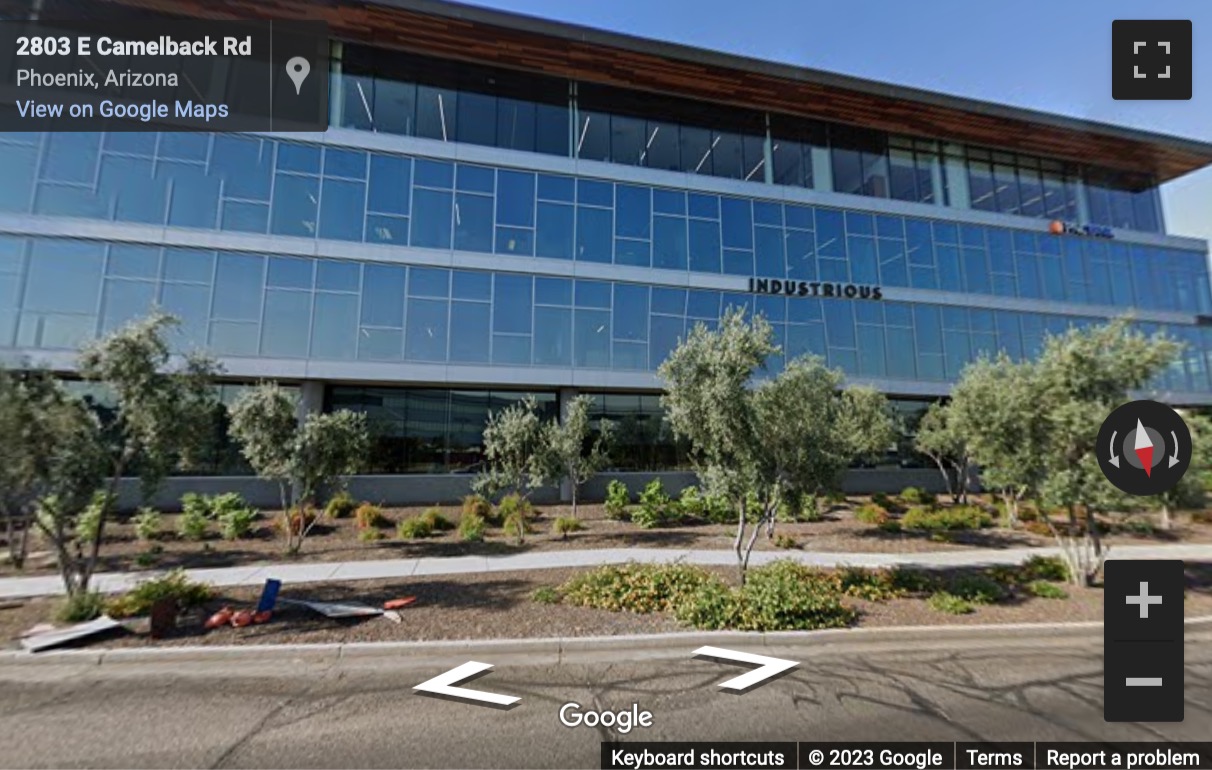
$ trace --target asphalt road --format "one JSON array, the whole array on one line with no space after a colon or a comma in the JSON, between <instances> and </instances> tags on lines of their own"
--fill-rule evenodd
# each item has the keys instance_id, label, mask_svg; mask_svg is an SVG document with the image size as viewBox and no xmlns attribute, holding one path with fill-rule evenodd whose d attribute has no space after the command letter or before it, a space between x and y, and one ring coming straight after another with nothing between
<instances>
[{"instance_id":1,"label":"asphalt road","mask_svg":"<svg viewBox=\"0 0 1212 770\"><path fill-rule=\"evenodd\" d=\"M408 668L379 662L319 667L286 662L228 673L215 663L170 668L0 667L0 767L375 767L562 768L597 767L603 739L707 741L808 740L1206 740L1212 731L1212 633L1188 634L1186 653L1186 721L1165 725L1104 724L1101 709L1101 634L1033 643L995 640L976 646L912 642L900 645L754 650L799 659L803 664L789 675L741 695L720 693L716 685L744 670L686 655L657 660L615 652L610 661L531 666L516 662L501 665L469 686L522 697L519 705L507 711L419 696L410 688L450 667ZM622 736L600 729L564 727L558 720L559 707L572 701L594 709L629 709L634 704L653 713L653 726Z\"/></svg>"}]
</instances>

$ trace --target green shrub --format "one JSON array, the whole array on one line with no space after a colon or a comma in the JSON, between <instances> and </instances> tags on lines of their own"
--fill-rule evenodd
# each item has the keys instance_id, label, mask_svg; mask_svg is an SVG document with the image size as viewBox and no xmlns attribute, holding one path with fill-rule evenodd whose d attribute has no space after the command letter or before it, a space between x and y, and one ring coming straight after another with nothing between
<instances>
[{"instance_id":1,"label":"green shrub","mask_svg":"<svg viewBox=\"0 0 1212 770\"><path fill-rule=\"evenodd\" d=\"M732 524L737 522L737 513L730 502L722 497L715 495L706 495L705 500L705 512L707 520L713 524Z\"/></svg>"},{"instance_id":2,"label":"green shrub","mask_svg":"<svg viewBox=\"0 0 1212 770\"><path fill-rule=\"evenodd\" d=\"M207 500L209 517L216 521L221 521L225 514L233 511L246 510L251 507L245 501L239 493L230 492L211 497Z\"/></svg>"},{"instance_id":3,"label":"green shrub","mask_svg":"<svg viewBox=\"0 0 1212 770\"><path fill-rule=\"evenodd\" d=\"M204 508L194 506L184 508L178 519L178 533L184 540L197 541L203 540L207 536L210 525L210 521Z\"/></svg>"},{"instance_id":4,"label":"green shrub","mask_svg":"<svg viewBox=\"0 0 1212 770\"><path fill-rule=\"evenodd\" d=\"M819 522L824 520L824 512L821 507L820 500L816 494L808 493L803 493L798 500L799 505L796 511L796 517L799 521L809 523Z\"/></svg>"},{"instance_id":5,"label":"green shrub","mask_svg":"<svg viewBox=\"0 0 1212 770\"><path fill-rule=\"evenodd\" d=\"M187 514L196 517L209 518L211 508L209 500L203 495L194 492L184 493L181 499L181 506L182 514Z\"/></svg>"},{"instance_id":6,"label":"green shrub","mask_svg":"<svg viewBox=\"0 0 1212 770\"><path fill-rule=\"evenodd\" d=\"M1156 526L1151 520L1144 518L1130 518L1119 523L1117 529L1123 533L1143 537L1153 537L1156 533Z\"/></svg>"},{"instance_id":7,"label":"green shrub","mask_svg":"<svg viewBox=\"0 0 1212 770\"><path fill-rule=\"evenodd\" d=\"M382 511L380 507L365 501L357 507L354 512L354 517L356 525L358 529L369 529L385 527L389 525L390 521Z\"/></svg>"},{"instance_id":8,"label":"green shrub","mask_svg":"<svg viewBox=\"0 0 1212 770\"><path fill-rule=\"evenodd\" d=\"M853 597L871 601L884 601L905 596L907 591L898 584L893 570L884 569L871 569L856 567L846 567L839 570L838 577L842 592Z\"/></svg>"},{"instance_id":9,"label":"green shrub","mask_svg":"<svg viewBox=\"0 0 1212 770\"><path fill-rule=\"evenodd\" d=\"M433 532L433 526L427 519L422 516L414 516L401 520L397 526L397 534L402 539L420 539L429 537Z\"/></svg>"},{"instance_id":10,"label":"green shrub","mask_svg":"<svg viewBox=\"0 0 1212 770\"><path fill-rule=\"evenodd\" d=\"M1002 600L1006 595L1006 589L1000 584L986 574L978 573L962 573L953 578L947 592L957 597L975 604L991 604Z\"/></svg>"},{"instance_id":11,"label":"green shrub","mask_svg":"<svg viewBox=\"0 0 1212 770\"><path fill-rule=\"evenodd\" d=\"M95 540L101 525L102 515L107 508L106 502L114 499L104 491L97 491L93 495L89 503L76 519L76 536L79 541L85 543L90 543Z\"/></svg>"},{"instance_id":12,"label":"green shrub","mask_svg":"<svg viewBox=\"0 0 1212 770\"><path fill-rule=\"evenodd\" d=\"M385 539L386 535L381 529L375 528L370 529L363 529L358 531L358 539L364 542L373 542Z\"/></svg>"},{"instance_id":13,"label":"green shrub","mask_svg":"<svg viewBox=\"0 0 1212 770\"><path fill-rule=\"evenodd\" d=\"M706 519L707 507L707 500L697 487L692 485L682 489L677 500L677 504L680 509L682 516L694 519Z\"/></svg>"},{"instance_id":14,"label":"green shrub","mask_svg":"<svg viewBox=\"0 0 1212 770\"><path fill-rule=\"evenodd\" d=\"M887 510L873 503L870 503L859 506L854 513L855 519L862 523L874 526L880 526L886 523L890 520Z\"/></svg>"},{"instance_id":15,"label":"green shrub","mask_svg":"<svg viewBox=\"0 0 1212 770\"><path fill-rule=\"evenodd\" d=\"M828 490L824 495L825 501L832 505L844 505L848 503L848 499L842 490Z\"/></svg>"},{"instance_id":16,"label":"green shrub","mask_svg":"<svg viewBox=\"0 0 1212 770\"><path fill-rule=\"evenodd\" d=\"M1065 599L1070 598L1068 594L1061 586L1042 580L1036 580L1026 584L1026 589L1029 594L1038 598L1053 599Z\"/></svg>"},{"instance_id":17,"label":"green shrub","mask_svg":"<svg viewBox=\"0 0 1212 770\"><path fill-rule=\"evenodd\" d=\"M182 570L178 569L161 576L141 581L134 589L108 603L107 608L108 614L116 618L130 617L149 614L154 603L164 598L176 598L179 610L186 610L203 604L213 598L214 593L212 587L206 584L190 580Z\"/></svg>"},{"instance_id":18,"label":"green shrub","mask_svg":"<svg viewBox=\"0 0 1212 770\"><path fill-rule=\"evenodd\" d=\"M958 505L947 508L934 508L923 506L912 507L901 519L902 526L907 529L929 532L937 532L961 530L974 530L991 526L993 522L991 515L982 508L975 506L962 506Z\"/></svg>"},{"instance_id":19,"label":"green shrub","mask_svg":"<svg viewBox=\"0 0 1212 770\"><path fill-rule=\"evenodd\" d=\"M518 545L524 544L526 535L532 531L527 517L523 509L519 508L506 515L503 519L502 528L505 535L513 537Z\"/></svg>"},{"instance_id":20,"label":"green shrub","mask_svg":"<svg viewBox=\"0 0 1212 770\"><path fill-rule=\"evenodd\" d=\"M247 537L251 533L253 524L258 516L258 511L250 507L240 507L226 510L219 517L220 532L223 539L231 541Z\"/></svg>"},{"instance_id":21,"label":"green shrub","mask_svg":"<svg viewBox=\"0 0 1212 770\"><path fill-rule=\"evenodd\" d=\"M667 526L680 520L681 516L681 508L673 502L665 491L659 477L649 482L640 495L638 508L632 511L631 519L634 523L643 528L651 528Z\"/></svg>"},{"instance_id":22,"label":"green shrub","mask_svg":"<svg viewBox=\"0 0 1212 770\"><path fill-rule=\"evenodd\" d=\"M153 567L158 563L163 552L163 548L157 544L144 551L139 552L135 557L134 563L137 568L146 569Z\"/></svg>"},{"instance_id":23,"label":"green shrub","mask_svg":"<svg viewBox=\"0 0 1212 770\"><path fill-rule=\"evenodd\" d=\"M933 594L927 599L927 605L932 609L939 612L956 615L969 614L975 611L974 607L969 601L946 592L941 591Z\"/></svg>"},{"instance_id":24,"label":"green shrub","mask_svg":"<svg viewBox=\"0 0 1212 770\"><path fill-rule=\"evenodd\" d=\"M604 506L607 517L614 520L626 520L628 516L628 507L630 503L630 493L625 483L618 479L612 479L607 486L606 498Z\"/></svg>"},{"instance_id":25,"label":"green shrub","mask_svg":"<svg viewBox=\"0 0 1212 770\"><path fill-rule=\"evenodd\" d=\"M687 602L680 603L675 610L678 619L699 629L728 629L752 631L799 630L846 627L856 620L857 612L841 602L836 581L812 569L791 561L777 561L750 571L747 581L742 588L730 589L717 582L703 587Z\"/></svg>"},{"instance_id":26,"label":"green shrub","mask_svg":"<svg viewBox=\"0 0 1212 770\"><path fill-rule=\"evenodd\" d=\"M887 494L882 492L878 492L871 495L871 503L880 507L888 511L892 511L897 510L898 506L896 502Z\"/></svg>"},{"instance_id":27,"label":"green shrub","mask_svg":"<svg viewBox=\"0 0 1212 770\"><path fill-rule=\"evenodd\" d=\"M144 541L152 541L157 539L161 533L163 525L163 518L160 512L148 507L141 507L133 518L134 529L138 539Z\"/></svg>"},{"instance_id":28,"label":"green shrub","mask_svg":"<svg viewBox=\"0 0 1212 770\"><path fill-rule=\"evenodd\" d=\"M462 512L463 517L472 516L477 516L486 521L494 521L494 514L493 507L490 501L482 495L476 494L469 494L462 499Z\"/></svg>"},{"instance_id":29,"label":"green shrub","mask_svg":"<svg viewBox=\"0 0 1212 770\"><path fill-rule=\"evenodd\" d=\"M546 604L556 604L560 602L561 598L559 592L556 588L549 586L540 586L533 591L531 595L532 602Z\"/></svg>"},{"instance_id":30,"label":"green shrub","mask_svg":"<svg viewBox=\"0 0 1212 770\"><path fill-rule=\"evenodd\" d=\"M454 529L455 525L436 507L431 507L421 514L421 518L427 521L432 531L436 532L441 531L448 531Z\"/></svg>"},{"instance_id":31,"label":"green shrub","mask_svg":"<svg viewBox=\"0 0 1212 770\"><path fill-rule=\"evenodd\" d=\"M1022 564L1019 569L1022 581L1029 582L1039 580L1059 582L1065 582L1069 580L1069 568L1060 557L1035 555L1031 557Z\"/></svg>"},{"instance_id":32,"label":"green shrub","mask_svg":"<svg viewBox=\"0 0 1212 770\"><path fill-rule=\"evenodd\" d=\"M723 585L719 578L701 567L681 564L642 564L631 563L622 565L607 565L574 576L561 587L564 603L613 611L625 611L644 614L658 612L671 612L708 585Z\"/></svg>"},{"instance_id":33,"label":"green shrub","mask_svg":"<svg viewBox=\"0 0 1212 770\"><path fill-rule=\"evenodd\" d=\"M582 523L574 517L568 516L560 516L555 519L553 523L553 534L559 535L566 540L569 533L579 531L584 529Z\"/></svg>"},{"instance_id":34,"label":"green shrub","mask_svg":"<svg viewBox=\"0 0 1212 770\"><path fill-rule=\"evenodd\" d=\"M497 506L497 516L503 523L516 514L525 520L534 518L536 513L530 501L515 492L504 497Z\"/></svg>"},{"instance_id":35,"label":"green shrub","mask_svg":"<svg viewBox=\"0 0 1212 770\"><path fill-rule=\"evenodd\" d=\"M774 544L776 548L785 549L794 549L799 548L799 544L793 536L781 534L774 537Z\"/></svg>"},{"instance_id":36,"label":"green shrub","mask_svg":"<svg viewBox=\"0 0 1212 770\"><path fill-rule=\"evenodd\" d=\"M902 525L900 521L890 519L878 525L877 527L880 531L891 534L897 534L902 532Z\"/></svg>"},{"instance_id":37,"label":"green shrub","mask_svg":"<svg viewBox=\"0 0 1212 770\"><path fill-rule=\"evenodd\" d=\"M931 506L936 503L936 496L932 493L917 487L907 487L900 492L899 498L908 505L918 505Z\"/></svg>"},{"instance_id":38,"label":"green shrub","mask_svg":"<svg viewBox=\"0 0 1212 770\"><path fill-rule=\"evenodd\" d=\"M326 504L324 512L325 516L331 520L348 518L355 512L360 503L346 490L341 490L331 497Z\"/></svg>"},{"instance_id":39,"label":"green shrub","mask_svg":"<svg viewBox=\"0 0 1212 770\"><path fill-rule=\"evenodd\" d=\"M55 613L55 619L61 622L72 623L79 623L92 620L103 614L106 608L106 601L104 595L94 591L76 595L65 599L57 607Z\"/></svg>"},{"instance_id":40,"label":"green shrub","mask_svg":"<svg viewBox=\"0 0 1212 770\"><path fill-rule=\"evenodd\" d=\"M464 513L460 519L458 526L458 537L463 542L480 542L484 540L485 532L487 528L487 522L485 517L472 513Z\"/></svg>"},{"instance_id":41,"label":"green shrub","mask_svg":"<svg viewBox=\"0 0 1212 770\"><path fill-rule=\"evenodd\" d=\"M920 569L897 566L891 569L888 574L889 582L893 589L904 594L921 594L932 593L940 590L942 581L936 573Z\"/></svg>"}]
</instances>

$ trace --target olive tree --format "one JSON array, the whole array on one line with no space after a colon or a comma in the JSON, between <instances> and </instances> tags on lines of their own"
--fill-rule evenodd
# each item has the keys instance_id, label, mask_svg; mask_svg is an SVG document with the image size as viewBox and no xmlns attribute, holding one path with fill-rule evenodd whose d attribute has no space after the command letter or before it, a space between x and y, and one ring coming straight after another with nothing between
<instances>
[{"instance_id":1,"label":"olive tree","mask_svg":"<svg viewBox=\"0 0 1212 770\"><path fill-rule=\"evenodd\" d=\"M590 411L594 401L592 397L583 394L575 397L568 404L562 419L551 419L543 428L539 444L541 475L544 479L556 484L567 481L570 486L573 518L577 516L580 487L607 465L614 436L613 424L607 420L600 420L597 436L591 441Z\"/></svg>"},{"instance_id":2,"label":"olive tree","mask_svg":"<svg viewBox=\"0 0 1212 770\"><path fill-rule=\"evenodd\" d=\"M341 485L347 477L361 471L369 454L370 434L364 414L346 410L308 414L299 420L296 399L276 383L263 383L242 393L230 407L232 434L241 445L241 451L259 477L277 482L282 503L282 527L288 553L298 553L318 518L307 514L307 508L316 504L318 495L323 491Z\"/></svg>"},{"instance_id":3,"label":"olive tree","mask_svg":"<svg viewBox=\"0 0 1212 770\"><path fill-rule=\"evenodd\" d=\"M544 480L543 456L544 428L537 401L533 396L528 396L506 408L490 414L483 435L485 466L472 484L476 492L490 497L506 490L527 497L535 487L541 486Z\"/></svg>"},{"instance_id":4,"label":"olive tree","mask_svg":"<svg viewBox=\"0 0 1212 770\"><path fill-rule=\"evenodd\" d=\"M1183 418L1191 434L1191 458L1187 471L1173 488L1153 499L1160 510L1159 523L1160 528L1167 531L1173 529L1173 513L1176 509L1187 508L1202 509L1206 502L1206 473L1212 462L1212 420L1203 415L1195 413L1184 413Z\"/></svg>"},{"instance_id":5,"label":"olive tree","mask_svg":"<svg viewBox=\"0 0 1212 770\"><path fill-rule=\"evenodd\" d=\"M744 582L751 552L762 529L771 537L780 504L833 487L854 458L884 449L893 439L894 431L885 399L870 389L841 389L842 373L826 368L818 357L808 356L791 361L779 375L757 383L753 380L770 356L778 352L770 324L760 316L747 320L742 310L727 312L715 331L699 323L658 369L666 389L662 402L675 434L688 440L695 469L708 492L728 500L738 517L734 546L740 579ZM748 531L748 506L755 497L760 511L753 529Z\"/></svg>"},{"instance_id":6,"label":"olive tree","mask_svg":"<svg viewBox=\"0 0 1212 770\"><path fill-rule=\"evenodd\" d=\"M966 503L970 485L969 481L971 462L967 437L958 430L951 412L944 404L936 402L930 405L918 424L915 442L916 449L935 463L943 477L947 491L954 503Z\"/></svg>"}]
</instances>

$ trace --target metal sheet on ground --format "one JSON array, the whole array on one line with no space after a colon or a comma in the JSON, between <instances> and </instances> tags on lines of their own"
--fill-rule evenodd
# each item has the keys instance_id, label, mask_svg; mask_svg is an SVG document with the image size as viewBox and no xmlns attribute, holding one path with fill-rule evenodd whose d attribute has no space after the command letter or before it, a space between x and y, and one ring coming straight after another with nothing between
<instances>
[{"instance_id":1,"label":"metal sheet on ground","mask_svg":"<svg viewBox=\"0 0 1212 770\"><path fill-rule=\"evenodd\" d=\"M331 618L370 617L382 615L384 611L379 608L353 603L320 602L303 600L278 599L278 603L301 606L307 608Z\"/></svg>"},{"instance_id":2,"label":"metal sheet on ground","mask_svg":"<svg viewBox=\"0 0 1212 770\"><path fill-rule=\"evenodd\" d=\"M97 619L69 627L30 636L20 640L22 647L31 652L38 652L105 632L123 626L120 622L108 616L102 616Z\"/></svg>"}]
</instances>

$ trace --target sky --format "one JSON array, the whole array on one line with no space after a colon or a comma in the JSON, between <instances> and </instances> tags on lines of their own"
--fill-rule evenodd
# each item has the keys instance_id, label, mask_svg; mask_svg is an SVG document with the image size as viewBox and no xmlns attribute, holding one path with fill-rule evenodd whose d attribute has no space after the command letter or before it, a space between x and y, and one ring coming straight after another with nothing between
<instances>
[{"instance_id":1,"label":"sky","mask_svg":"<svg viewBox=\"0 0 1212 770\"><path fill-rule=\"evenodd\" d=\"M1203 0L729 0L472 0L472 4L786 63L1212 142L1212 2ZM1111 22L1116 19L1190 19L1193 23L1194 63L1193 99L1186 101L1116 101L1111 98ZM1165 185L1162 194L1168 232L1212 240L1212 169L1196 172Z\"/></svg>"}]
</instances>

